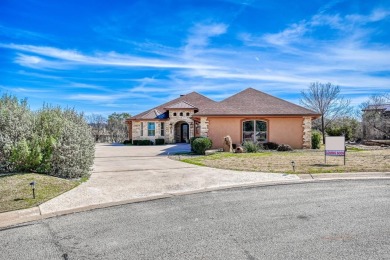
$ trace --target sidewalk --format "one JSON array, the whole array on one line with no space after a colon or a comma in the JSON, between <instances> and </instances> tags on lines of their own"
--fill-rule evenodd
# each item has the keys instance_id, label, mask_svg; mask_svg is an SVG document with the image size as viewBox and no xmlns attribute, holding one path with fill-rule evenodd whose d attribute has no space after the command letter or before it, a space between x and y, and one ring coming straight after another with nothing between
<instances>
[{"instance_id":1,"label":"sidewalk","mask_svg":"<svg viewBox=\"0 0 390 260\"><path fill-rule=\"evenodd\" d=\"M197 166L169 159L167 153L188 149L187 145L155 146L144 147L97 145L94 167L91 177L88 181L61 195L36 207L12 212L0 213L0 228L20 223L61 215L88 210L144 201L159 199L188 194L240 187L275 185L341 179L390 178L390 173L374 173L308 174L293 175L289 174L234 171Z\"/></svg>"}]
</instances>

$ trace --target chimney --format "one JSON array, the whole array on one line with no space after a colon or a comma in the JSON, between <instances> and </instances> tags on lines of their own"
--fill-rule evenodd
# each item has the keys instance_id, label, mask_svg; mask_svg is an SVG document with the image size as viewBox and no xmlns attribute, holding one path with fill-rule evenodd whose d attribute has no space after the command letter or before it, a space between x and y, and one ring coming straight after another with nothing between
<instances>
[{"instance_id":1,"label":"chimney","mask_svg":"<svg viewBox=\"0 0 390 260\"><path fill-rule=\"evenodd\" d=\"M182 97L186 95L182 94L179 96Z\"/></svg>"}]
</instances>

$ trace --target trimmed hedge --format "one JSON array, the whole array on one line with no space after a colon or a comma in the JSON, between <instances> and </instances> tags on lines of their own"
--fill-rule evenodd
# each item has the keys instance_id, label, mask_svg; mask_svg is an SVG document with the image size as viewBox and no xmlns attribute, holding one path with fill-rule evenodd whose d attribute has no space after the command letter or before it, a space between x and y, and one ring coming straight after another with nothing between
<instances>
[{"instance_id":1,"label":"trimmed hedge","mask_svg":"<svg viewBox=\"0 0 390 260\"><path fill-rule=\"evenodd\" d=\"M206 150L210 149L212 147L212 143L211 139L210 139L206 137L200 137L202 138L198 138L194 139L192 143L193 149L195 153L200 155L204 155Z\"/></svg>"},{"instance_id":2,"label":"trimmed hedge","mask_svg":"<svg viewBox=\"0 0 390 260\"><path fill-rule=\"evenodd\" d=\"M274 142L267 142L263 144L263 148L267 150L276 150L278 147L280 145Z\"/></svg>"},{"instance_id":3,"label":"trimmed hedge","mask_svg":"<svg viewBox=\"0 0 390 260\"><path fill-rule=\"evenodd\" d=\"M131 140L126 140L122 143L125 145L132 144L132 140L130 139Z\"/></svg>"},{"instance_id":4,"label":"trimmed hedge","mask_svg":"<svg viewBox=\"0 0 390 260\"><path fill-rule=\"evenodd\" d=\"M133 145L143 146L148 145L153 145L153 141L149 140L133 140Z\"/></svg>"},{"instance_id":5,"label":"trimmed hedge","mask_svg":"<svg viewBox=\"0 0 390 260\"><path fill-rule=\"evenodd\" d=\"M155 139L155 144L158 145L164 145L165 143L165 139L161 138L157 138L159 139Z\"/></svg>"},{"instance_id":6,"label":"trimmed hedge","mask_svg":"<svg viewBox=\"0 0 390 260\"><path fill-rule=\"evenodd\" d=\"M195 137L191 137L189 141L190 141L191 151L195 152L193 151L195 151L193 145L194 140L198 139L199 138L203 138L205 137L197 136Z\"/></svg>"}]
</instances>

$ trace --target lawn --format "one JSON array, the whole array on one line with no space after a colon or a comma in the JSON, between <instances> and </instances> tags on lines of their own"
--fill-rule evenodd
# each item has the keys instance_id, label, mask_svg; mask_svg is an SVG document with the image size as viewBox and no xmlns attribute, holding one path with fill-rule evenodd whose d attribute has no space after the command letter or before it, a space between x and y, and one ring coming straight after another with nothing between
<instances>
[{"instance_id":1,"label":"lawn","mask_svg":"<svg viewBox=\"0 0 390 260\"><path fill-rule=\"evenodd\" d=\"M324 156L324 150L298 150L291 152L283 152L269 151L257 153L244 153L240 154L226 153L219 153L207 156L181 156L181 161L198 165L224 169L247 171L272 172L283 173L300 173L304 174L313 173L367 172L383 172L390 171L390 149L366 150L352 147L348 149L346 159L346 166L342 157L327 157L327 162L325 165ZM293 170L291 161L295 161L295 172Z\"/></svg>"},{"instance_id":2,"label":"lawn","mask_svg":"<svg viewBox=\"0 0 390 260\"><path fill-rule=\"evenodd\" d=\"M65 192L79 185L81 181L63 179L46 175L31 173L18 173L20 174L4 175L0 176L0 212L3 212L21 209L29 208L40 204ZM37 198L33 199L32 192L29 182L36 181L35 193Z\"/></svg>"}]
</instances>

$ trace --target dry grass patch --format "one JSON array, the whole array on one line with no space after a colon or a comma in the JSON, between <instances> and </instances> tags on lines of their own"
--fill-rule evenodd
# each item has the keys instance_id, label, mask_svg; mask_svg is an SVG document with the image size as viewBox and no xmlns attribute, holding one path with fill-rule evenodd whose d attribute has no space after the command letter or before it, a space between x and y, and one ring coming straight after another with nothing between
<instances>
[{"instance_id":1,"label":"dry grass patch","mask_svg":"<svg viewBox=\"0 0 390 260\"><path fill-rule=\"evenodd\" d=\"M46 175L31 173L25 173L23 174L17 174L0 176L0 212L3 212L33 207L38 205L63 193L77 186L81 181L69 180L63 179ZM32 180L36 182L36 198L33 200L32 194L32 190L29 184Z\"/></svg>"},{"instance_id":2,"label":"dry grass patch","mask_svg":"<svg viewBox=\"0 0 390 260\"><path fill-rule=\"evenodd\" d=\"M190 157L182 159L181 161L210 167L246 171L274 172L285 173L294 173L291 162L295 161L295 173L328 173L351 172L381 172L390 171L390 149L374 150L368 150L355 149L347 151L346 165L344 165L343 157L327 157L327 164L324 163L324 151L316 150L299 150L291 152L268 152L249 154L235 154L221 153L208 156Z\"/></svg>"}]
</instances>

